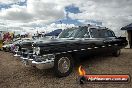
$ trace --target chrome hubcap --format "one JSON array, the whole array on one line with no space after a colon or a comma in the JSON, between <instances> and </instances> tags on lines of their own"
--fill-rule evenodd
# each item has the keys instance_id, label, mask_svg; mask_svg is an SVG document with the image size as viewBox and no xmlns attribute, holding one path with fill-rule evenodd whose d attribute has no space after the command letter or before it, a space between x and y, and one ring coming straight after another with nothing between
<instances>
[{"instance_id":1,"label":"chrome hubcap","mask_svg":"<svg viewBox=\"0 0 132 88\"><path fill-rule=\"evenodd\" d=\"M65 73L69 70L70 66L70 62L69 58L65 57L64 57L60 58L60 60L58 62L58 69L61 73Z\"/></svg>"}]
</instances>

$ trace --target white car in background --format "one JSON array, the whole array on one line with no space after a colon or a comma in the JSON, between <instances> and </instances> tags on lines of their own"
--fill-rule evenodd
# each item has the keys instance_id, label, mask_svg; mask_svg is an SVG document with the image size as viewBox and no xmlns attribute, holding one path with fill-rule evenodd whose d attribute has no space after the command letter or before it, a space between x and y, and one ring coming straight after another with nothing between
<instances>
[{"instance_id":1,"label":"white car in background","mask_svg":"<svg viewBox=\"0 0 132 88\"><path fill-rule=\"evenodd\" d=\"M31 40L31 38L24 38L20 39L16 39L10 43L8 44L6 44L2 46L3 51L8 51L6 52L11 51L9 52L14 52L15 46L15 44L19 44L21 42Z\"/></svg>"}]
</instances>

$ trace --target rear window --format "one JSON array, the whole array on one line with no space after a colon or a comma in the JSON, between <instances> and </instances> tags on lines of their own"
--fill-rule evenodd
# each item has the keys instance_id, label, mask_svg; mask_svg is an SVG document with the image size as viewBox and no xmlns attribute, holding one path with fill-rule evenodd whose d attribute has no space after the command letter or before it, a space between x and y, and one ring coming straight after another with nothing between
<instances>
[{"instance_id":1,"label":"rear window","mask_svg":"<svg viewBox=\"0 0 132 88\"><path fill-rule=\"evenodd\" d=\"M94 38L100 38L111 37L115 37L115 35L113 31L105 29L99 29L91 28L90 31L91 37Z\"/></svg>"},{"instance_id":2,"label":"rear window","mask_svg":"<svg viewBox=\"0 0 132 88\"><path fill-rule=\"evenodd\" d=\"M102 30L102 31L101 35L102 33L101 37L115 37L115 35L113 31L107 30Z\"/></svg>"}]
</instances>

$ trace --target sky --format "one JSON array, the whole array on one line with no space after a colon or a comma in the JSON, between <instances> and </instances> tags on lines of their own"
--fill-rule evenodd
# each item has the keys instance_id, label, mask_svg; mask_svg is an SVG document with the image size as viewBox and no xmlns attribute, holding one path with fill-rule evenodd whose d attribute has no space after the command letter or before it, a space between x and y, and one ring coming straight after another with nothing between
<instances>
[{"instance_id":1,"label":"sky","mask_svg":"<svg viewBox=\"0 0 132 88\"><path fill-rule=\"evenodd\" d=\"M73 27L81 25L91 24L96 25L104 26L109 28L114 31L117 35L121 35L122 31L121 33L120 28L129 24L132 23L132 0L0 0L0 30L8 30L17 31L22 30L20 31L36 32L37 30L40 31L50 31L55 29Z\"/></svg>"}]
</instances>

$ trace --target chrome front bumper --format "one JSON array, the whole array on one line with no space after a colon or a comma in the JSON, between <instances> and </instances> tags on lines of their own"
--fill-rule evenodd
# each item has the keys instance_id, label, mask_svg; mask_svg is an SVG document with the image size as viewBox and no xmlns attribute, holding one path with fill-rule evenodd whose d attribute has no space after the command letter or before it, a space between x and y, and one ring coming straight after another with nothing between
<instances>
[{"instance_id":1,"label":"chrome front bumper","mask_svg":"<svg viewBox=\"0 0 132 88\"><path fill-rule=\"evenodd\" d=\"M40 62L32 61L32 64L36 66L34 67L37 67L39 69L48 69L53 67L54 65L54 60L50 60L48 61L44 61Z\"/></svg>"},{"instance_id":2,"label":"chrome front bumper","mask_svg":"<svg viewBox=\"0 0 132 88\"><path fill-rule=\"evenodd\" d=\"M23 58L23 61L22 62L26 65L35 67L39 69L46 69L53 68L54 64L54 58L47 58L43 61L38 61L34 60L37 59L38 59L38 56L34 56L34 57L35 59L33 59L27 58ZM41 58L42 58L40 55L39 58Z\"/></svg>"}]
</instances>

